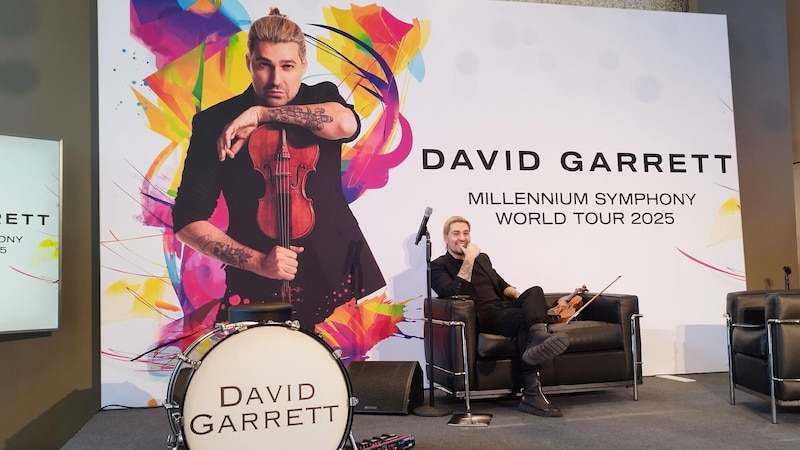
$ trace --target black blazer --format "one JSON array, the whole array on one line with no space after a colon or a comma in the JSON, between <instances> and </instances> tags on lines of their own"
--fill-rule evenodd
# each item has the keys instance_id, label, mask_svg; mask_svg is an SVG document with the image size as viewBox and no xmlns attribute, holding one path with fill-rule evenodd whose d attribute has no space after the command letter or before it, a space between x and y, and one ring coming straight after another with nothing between
<instances>
[{"instance_id":1,"label":"black blazer","mask_svg":"<svg viewBox=\"0 0 800 450\"><path fill-rule=\"evenodd\" d=\"M466 296L475 297L475 289L472 283L465 280L457 276L462 264L462 260L456 259L448 252L431 262L431 280L432 288L439 297ZM492 285L499 299L504 300L511 300L503 294L504 290L510 286L494 269L488 255L484 253L480 253L475 260L475 264L481 266L489 276Z\"/></svg>"},{"instance_id":2,"label":"black blazer","mask_svg":"<svg viewBox=\"0 0 800 450\"><path fill-rule=\"evenodd\" d=\"M264 252L279 244L275 238L264 236L256 221L258 202L265 192L265 177L257 172L247 148L243 148L235 158L219 162L216 152L216 140L225 125L256 102L251 85L245 92L195 115L181 182L172 211L175 232L187 224L199 220L207 220L216 210L218 197L223 194L226 202L228 219L226 234L240 243ZM386 285L380 270L343 193L341 177L341 146L343 141L325 141L299 127L286 126L289 144L296 140L304 146L313 141L319 143L319 157L315 169L307 174L305 192L312 201L315 214L315 226L309 235L291 242L306 249L299 256L302 272L294 283L327 294L338 290L349 279L357 299ZM252 300L268 298L281 286L280 280L271 280L232 266L226 266L226 283L231 292ZM350 107L341 97L336 86L328 81L312 86L303 84L291 104L309 104L335 101ZM340 302L350 300L343 295Z\"/></svg>"}]
</instances>

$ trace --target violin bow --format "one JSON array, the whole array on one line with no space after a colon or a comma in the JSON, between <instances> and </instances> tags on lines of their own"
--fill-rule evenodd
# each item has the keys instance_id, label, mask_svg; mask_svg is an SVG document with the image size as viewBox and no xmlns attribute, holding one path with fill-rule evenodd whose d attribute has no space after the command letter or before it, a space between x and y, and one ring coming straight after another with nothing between
<instances>
[{"instance_id":1,"label":"violin bow","mask_svg":"<svg viewBox=\"0 0 800 450\"><path fill-rule=\"evenodd\" d=\"M567 319L565 323L568 324L574 319L593 301L602 294L612 285L621 278L621 275L615 278L615 279L599 292L596 294L589 300L580 308L568 319Z\"/></svg>"}]
</instances>

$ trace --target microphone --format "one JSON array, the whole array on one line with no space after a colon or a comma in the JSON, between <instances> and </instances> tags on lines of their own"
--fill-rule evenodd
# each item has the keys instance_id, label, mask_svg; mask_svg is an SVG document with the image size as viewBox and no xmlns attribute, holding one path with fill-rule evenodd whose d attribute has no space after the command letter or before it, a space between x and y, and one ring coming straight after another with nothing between
<instances>
[{"instance_id":1,"label":"microphone","mask_svg":"<svg viewBox=\"0 0 800 450\"><path fill-rule=\"evenodd\" d=\"M785 283L785 290L789 290L790 288L790 283L789 276L792 272L790 267L788 266L783 266L783 270L785 275L784 279Z\"/></svg>"},{"instance_id":2,"label":"microphone","mask_svg":"<svg viewBox=\"0 0 800 450\"><path fill-rule=\"evenodd\" d=\"M427 228L427 223L432 213L432 207L426 207L424 213L423 219L422 220L417 234L415 240L415 245L418 245Z\"/></svg>"}]
</instances>

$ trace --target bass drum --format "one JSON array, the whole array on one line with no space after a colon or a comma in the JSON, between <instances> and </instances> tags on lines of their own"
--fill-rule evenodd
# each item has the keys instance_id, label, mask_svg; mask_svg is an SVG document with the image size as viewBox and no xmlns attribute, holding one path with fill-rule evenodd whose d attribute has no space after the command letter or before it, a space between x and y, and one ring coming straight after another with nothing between
<instances>
[{"instance_id":1,"label":"bass drum","mask_svg":"<svg viewBox=\"0 0 800 450\"><path fill-rule=\"evenodd\" d=\"M190 345L173 370L164 405L168 412L172 431L168 442L172 449L206 450L226 448L241 450L250 449L342 449L349 436L355 400L347 372L339 357L322 339L300 328L296 323L276 323L238 322L230 324L220 324Z\"/></svg>"}]
</instances>

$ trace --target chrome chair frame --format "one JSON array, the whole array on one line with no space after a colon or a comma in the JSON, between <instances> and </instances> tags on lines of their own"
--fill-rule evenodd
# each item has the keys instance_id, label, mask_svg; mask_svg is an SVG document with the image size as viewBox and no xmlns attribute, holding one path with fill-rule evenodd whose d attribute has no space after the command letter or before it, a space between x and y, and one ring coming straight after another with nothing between
<instances>
[{"instance_id":1,"label":"chrome chair frame","mask_svg":"<svg viewBox=\"0 0 800 450\"><path fill-rule=\"evenodd\" d=\"M771 420L773 424L777 424L777 406L800 406L800 400L783 401L776 398L776 383L783 382L800 382L800 379L792 379L776 378L774 372L775 358L773 348L773 335L775 327L779 325L800 325L800 319L768 319L765 325L761 325L741 323L733 323L730 315L726 313L723 317L726 319L727 333L729 386L730 404L735 406L735 390L738 389L762 399L769 400L771 404ZM770 383L770 395L768 396L762 393L734 383L734 364L732 348L732 336L734 328L762 329L766 326L767 336L767 359Z\"/></svg>"}]
</instances>

